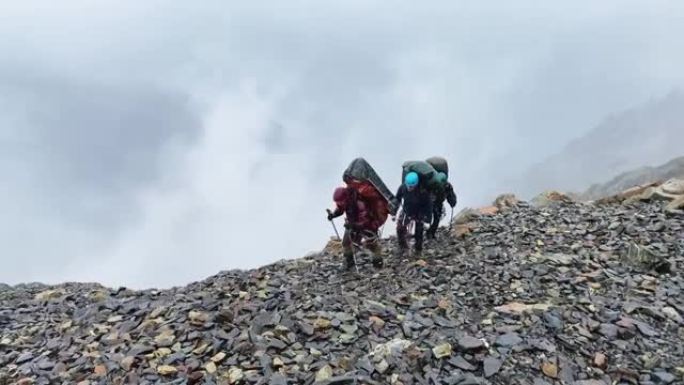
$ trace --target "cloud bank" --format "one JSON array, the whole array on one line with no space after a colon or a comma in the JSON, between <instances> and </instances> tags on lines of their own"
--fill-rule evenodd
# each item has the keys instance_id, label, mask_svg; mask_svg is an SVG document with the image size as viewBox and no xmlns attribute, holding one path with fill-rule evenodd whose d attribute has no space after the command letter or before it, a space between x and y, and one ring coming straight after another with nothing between
<instances>
[{"instance_id":1,"label":"cloud bank","mask_svg":"<svg viewBox=\"0 0 684 385\"><path fill-rule=\"evenodd\" d=\"M393 190L399 183L401 162L439 154L449 158L461 205L479 205L506 188L500 181L552 154L610 114L683 86L684 4L672 1L617 1L550 4L531 1L477 3L447 1L422 4L401 1L390 6L377 1L223 3L70 1L49 4L33 1L0 5L0 142L0 206L1 282L78 280L136 287L181 285L224 269L253 267L320 248L331 233L323 213L347 163L356 156L365 156Z\"/></svg>"}]
</instances>

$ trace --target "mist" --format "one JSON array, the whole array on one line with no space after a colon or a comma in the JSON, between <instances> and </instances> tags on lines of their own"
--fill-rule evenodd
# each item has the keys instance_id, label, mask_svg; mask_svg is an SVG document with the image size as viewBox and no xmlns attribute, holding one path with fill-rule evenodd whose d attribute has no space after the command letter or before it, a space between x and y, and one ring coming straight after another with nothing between
<instances>
[{"instance_id":1,"label":"mist","mask_svg":"<svg viewBox=\"0 0 684 385\"><path fill-rule=\"evenodd\" d=\"M558 152L615 113L666 95L684 85L684 4L673 1L576 1L559 4L532 1L479 3L443 0L426 5L402 0L389 5L370 1L319 2L307 1L243 3L235 2L138 2L69 0L56 3L32 1L0 4L0 177L0 240L2 259L0 283L94 281L109 285L139 288L184 285L224 270L251 268L321 249L333 233L324 213L347 165L356 156L365 156L392 190L399 186L402 161L440 155L448 158L460 208L485 204L509 188L508 181ZM392 222L386 223L385 234L391 233Z\"/></svg>"}]
</instances>

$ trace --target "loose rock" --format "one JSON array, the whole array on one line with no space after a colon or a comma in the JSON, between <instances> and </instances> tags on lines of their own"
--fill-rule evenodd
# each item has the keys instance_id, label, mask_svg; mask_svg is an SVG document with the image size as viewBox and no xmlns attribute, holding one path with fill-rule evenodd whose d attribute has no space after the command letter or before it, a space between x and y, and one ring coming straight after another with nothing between
<instances>
[{"instance_id":1,"label":"loose rock","mask_svg":"<svg viewBox=\"0 0 684 385\"><path fill-rule=\"evenodd\" d=\"M427 240L420 264L393 254L396 239L381 240L384 267L374 269L365 253L358 254L359 273L341 274L341 251L325 250L298 260L286 260L256 269L226 271L184 287L161 290L108 289L98 285L73 283L53 286L31 284L0 287L0 383L33 382L37 384L60 383L279 384L320 383L413 384L587 384L648 384L677 383L684 374L684 347L681 343L684 311L684 216L665 210L666 202L650 200L627 203L586 204L561 200L537 209L524 202L504 203L485 210L473 210L465 224L469 230L458 238L441 228L435 239ZM632 249L647 263L632 263L624 259ZM670 268L666 274L656 269L666 263Z\"/></svg>"}]
</instances>

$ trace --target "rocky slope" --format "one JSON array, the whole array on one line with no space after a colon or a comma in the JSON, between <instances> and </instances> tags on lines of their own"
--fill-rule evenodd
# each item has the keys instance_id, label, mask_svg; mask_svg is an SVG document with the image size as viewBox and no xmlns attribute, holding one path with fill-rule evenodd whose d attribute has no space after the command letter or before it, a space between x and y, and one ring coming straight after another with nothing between
<instances>
[{"instance_id":1,"label":"rocky slope","mask_svg":"<svg viewBox=\"0 0 684 385\"><path fill-rule=\"evenodd\" d=\"M606 183L594 185L581 195L581 198L587 200L594 200L603 198L617 194L632 187L667 181L672 178L680 177L684 177L684 156L671 160L663 165L652 167L644 167L621 174Z\"/></svg>"},{"instance_id":2,"label":"rocky slope","mask_svg":"<svg viewBox=\"0 0 684 385\"><path fill-rule=\"evenodd\" d=\"M0 384L238 384L581 384L671 384L684 382L684 214L664 210L665 203L658 201L589 205L560 200L539 203L540 208L503 197L494 208L460 215L452 233L443 228L435 241L430 242L421 260L394 256L392 239L385 241L386 265L377 271L360 255L360 273L339 274L340 259L335 242L318 254L249 271L228 271L184 287L167 290L130 291L85 284L66 284L52 288L36 284L0 288Z\"/></svg>"}]
</instances>

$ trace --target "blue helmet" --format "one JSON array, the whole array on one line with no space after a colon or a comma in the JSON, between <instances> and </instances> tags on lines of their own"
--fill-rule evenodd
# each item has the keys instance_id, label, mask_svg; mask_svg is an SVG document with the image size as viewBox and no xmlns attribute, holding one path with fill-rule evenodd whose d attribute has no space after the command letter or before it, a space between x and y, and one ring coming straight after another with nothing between
<instances>
[{"instance_id":1,"label":"blue helmet","mask_svg":"<svg viewBox=\"0 0 684 385\"><path fill-rule=\"evenodd\" d=\"M413 172L409 172L404 178L404 182L407 187L413 187L417 186L419 182L419 178L417 173Z\"/></svg>"}]
</instances>

